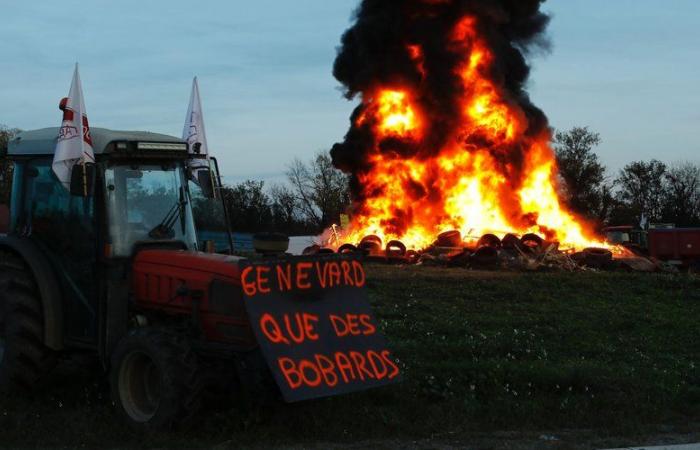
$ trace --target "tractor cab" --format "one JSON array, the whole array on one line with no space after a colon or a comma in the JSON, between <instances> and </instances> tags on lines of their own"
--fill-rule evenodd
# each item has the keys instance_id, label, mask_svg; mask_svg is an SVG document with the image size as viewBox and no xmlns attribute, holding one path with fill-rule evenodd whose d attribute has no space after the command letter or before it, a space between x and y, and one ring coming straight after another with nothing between
<instances>
[{"instance_id":1,"label":"tractor cab","mask_svg":"<svg viewBox=\"0 0 700 450\"><path fill-rule=\"evenodd\" d=\"M46 272L53 272L62 296L60 308L63 312L63 322L49 343L59 349L68 344L99 348L106 356L117 339L117 334L105 336L104 324L122 329L131 318L124 312L115 315L108 310L122 307L117 302L127 303L132 287L128 285L135 257L147 249L198 252L204 247L198 240L192 202L197 202L201 211L213 204L223 210L222 201L213 198L214 187L219 181L215 172L210 172L204 160L192 165L192 159L201 157L189 153L187 143L181 139L156 133L119 131L93 128L91 132L96 163L83 174L81 166L75 166L70 187L62 184L52 170L53 156L59 131L57 127L19 133L10 143L6 157L14 164L6 241L31 248L45 256ZM106 298L121 298L111 303ZM99 316L109 317L113 324ZM212 167L216 167L216 161L212 159Z\"/></svg>"},{"instance_id":2,"label":"tractor cab","mask_svg":"<svg viewBox=\"0 0 700 450\"><path fill-rule=\"evenodd\" d=\"M192 172L188 167L189 155L187 143L179 139L154 133L113 131L97 128L91 130L97 162L86 178L86 186L72 182L70 186L63 186L53 173L51 167L58 130L54 127L20 134L9 144L9 157L14 161L14 175L9 230L18 234L33 234L50 247L77 247L85 243L99 243L99 251L105 258L131 258L136 248L163 244L189 250L199 250L192 205L195 198L199 202L212 201L213 185L219 179L205 168ZM80 182L83 175L80 167L75 168L73 175Z\"/></svg>"}]
</instances>

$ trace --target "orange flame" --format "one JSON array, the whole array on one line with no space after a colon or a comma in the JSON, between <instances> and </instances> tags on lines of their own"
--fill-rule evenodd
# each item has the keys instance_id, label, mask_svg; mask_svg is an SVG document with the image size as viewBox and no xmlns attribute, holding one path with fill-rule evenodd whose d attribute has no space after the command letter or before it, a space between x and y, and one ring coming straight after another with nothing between
<instances>
[{"instance_id":1,"label":"orange flame","mask_svg":"<svg viewBox=\"0 0 700 450\"><path fill-rule=\"evenodd\" d=\"M606 246L595 235L590 226L565 209L557 193L557 167L548 132L534 137L526 133L528 126L526 114L516 103L507 99L502 90L488 75L493 63L493 54L476 32L476 19L468 17L459 22L453 33L453 44L467 55L457 71L463 90L459 126L450 132L447 145L427 157L406 157L377 149L373 149L369 169L357 176L362 189L362 199L356 207L349 229L345 230L343 240L356 243L366 235L375 234L385 242L395 239L403 241L409 248L421 249L431 245L440 232L455 229L460 230L466 241L474 241L487 232L503 236L508 233L522 234L533 232L559 242L565 248L578 249L591 246ZM424 113L411 88L403 86L384 86L371 93L365 93L363 100L367 106L357 121L357 126L370 124L377 142L393 137L420 143L426 123ZM425 74L423 49L418 45L408 45L407 51L420 73ZM525 157L517 167L507 159L515 144Z\"/></svg>"},{"instance_id":2,"label":"orange flame","mask_svg":"<svg viewBox=\"0 0 700 450\"><path fill-rule=\"evenodd\" d=\"M367 120L367 112L371 113L375 117L372 119L376 124L375 133L383 138L391 136L404 137L411 135L415 132L418 127L418 118L409 98L407 92L400 90L381 90L377 95L376 103L372 98L369 102L373 105L358 120L358 124L363 124Z\"/></svg>"}]
</instances>

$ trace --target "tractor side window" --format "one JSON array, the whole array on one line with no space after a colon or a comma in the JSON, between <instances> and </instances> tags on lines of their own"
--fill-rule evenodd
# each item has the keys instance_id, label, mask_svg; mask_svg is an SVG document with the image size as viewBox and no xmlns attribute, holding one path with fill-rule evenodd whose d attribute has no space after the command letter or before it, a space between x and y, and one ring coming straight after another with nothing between
<instances>
[{"instance_id":1,"label":"tractor side window","mask_svg":"<svg viewBox=\"0 0 700 450\"><path fill-rule=\"evenodd\" d=\"M96 335L96 324L95 315L97 310L95 278L96 262L96 242L94 219L93 198L87 198L72 196L51 170L51 159L30 160L23 169L24 197L22 201L23 210L21 220L23 229L47 249L67 298L74 299L65 305L66 331L72 337L92 340Z\"/></svg>"},{"instance_id":2,"label":"tractor side window","mask_svg":"<svg viewBox=\"0 0 700 450\"><path fill-rule=\"evenodd\" d=\"M229 249L228 233L227 228L221 195L222 191L217 188L215 198L207 198L198 184L194 181L190 179L188 185L192 202L193 215L199 244L200 248L204 248L204 241L215 241L216 251L224 252ZM214 180L218 180L218 175L214 164L211 164Z\"/></svg>"},{"instance_id":3,"label":"tractor side window","mask_svg":"<svg viewBox=\"0 0 700 450\"><path fill-rule=\"evenodd\" d=\"M24 209L28 216L27 220L33 235L39 238L51 249L61 254L71 253L76 247L86 245L92 248L94 239L94 216L92 199L72 196L56 177L52 170L50 160L31 161L25 172L25 202Z\"/></svg>"}]
</instances>

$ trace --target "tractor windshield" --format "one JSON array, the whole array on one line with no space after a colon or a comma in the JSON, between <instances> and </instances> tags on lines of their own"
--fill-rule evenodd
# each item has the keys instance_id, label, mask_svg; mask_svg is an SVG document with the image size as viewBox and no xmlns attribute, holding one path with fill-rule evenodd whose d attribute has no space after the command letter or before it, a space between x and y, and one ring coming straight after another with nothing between
<instances>
[{"instance_id":1,"label":"tractor windshield","mask_svg":"<svg viewBox=\"0 0 700 450\"><path fill-rule=\"evenodd\" d=\"M181 241L190 249L195 249L197 242L185 177L184 170L179 164L170 163L163 165L114 165L107 168L105 175L109 222L109 232L112 244L112 254L116 257L131 257L134 245L139 242L160 241Z\"/></svg>"}]
</instances>

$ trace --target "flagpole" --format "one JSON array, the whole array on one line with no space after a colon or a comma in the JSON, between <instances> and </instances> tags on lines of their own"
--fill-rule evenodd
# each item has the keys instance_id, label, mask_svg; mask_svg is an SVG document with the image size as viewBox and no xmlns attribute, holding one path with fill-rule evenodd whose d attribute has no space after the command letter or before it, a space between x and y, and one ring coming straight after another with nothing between
<instances>
[{"instance_id":1,"label":"flagpole","mask_svg":"<svg viewBox=\"0 0 700 450\"><path fill-rule=\"evenodd\" d=\"M206 132L204 122L203 112L201 104L201 98L199 90L198 82L198 78L195 76L193 81L195 94L197 103L198 113L200 117L201 125L202 130L201 131L203 139L206 139ZM210 181L213 188L213 194L215 201L219 196L216 180L213 173L211 161L208 149L208 142L205 156L207 164L209 171Z\"/></svg>"},{"instance_id":2,"label":"flagpole","mask_svg":"<svg viewBox=\"0 0 700 450\"><path fill-rule=\"evenodd\" d=\"M220 200L222 205L227 231L230 253L233 254L234 248L234 244L228 211L223 193L221 189L220 176L217 169L216 177L215 178L207 142L206 154L205 155L208 167L209 167L209 174L213 190L214 200ZM201 97L199 91L198 80L195 75L194 82L198 107L202 130L203 139L206 140L206 132L204 123L203 110L201 104ZM218 164L216 166L218 170Z\"/></svg>"},{"instance_id":3,"label":"flagpole","mask_svg":"<svg viewBox=\"0 0 700 450\"><path fill-rule=\"evenodd\" d=\"M81 165L82 166L83 180L83 189L84 197L88 197L87 187L88 189L87 179L86 166L84 160Z\"/></svg>"},{"instance_id":4,"label":"flagpole","mask_svg":"<svg viewBox=\"0 0 700 450\"><path fill-rule=\"evenodd\" d=\"M79 139L80 139L81 161L83 180L83 191L84 197L88 196L88 189L85 155L84 141L85 137L84 135L85 131L83 122L84 110L83 112L84 101L82 93L82 83L80 79L78 62L75 63L75 75L77 79L80 92L80 100L78 105L78 120L80 132Z\"/></svg>"},{"instance_id":5,"label":"flagpole","mask_svg":"<svg viewBox=\"0 0 700 450\"><path fill-rule=\"evenodd\" d=\"M207 146L205 155L207 164L209 168L209 174L213 189L214 200L220 200L222 205L229 243L230 253L233 254L234 246L228 211L223 193L221 190L220 175L217 170L216 176L215 178L208 147L208 142L206 142L206 132L204 122L203 110L201 104L201 98L198 83L198 79L195 75L193 82L194 86L193 93L196 97L198 112L200 117L202 138L205 142ZM218 170L218 164L216 166Z\"/></svg>"}]
</instances>

